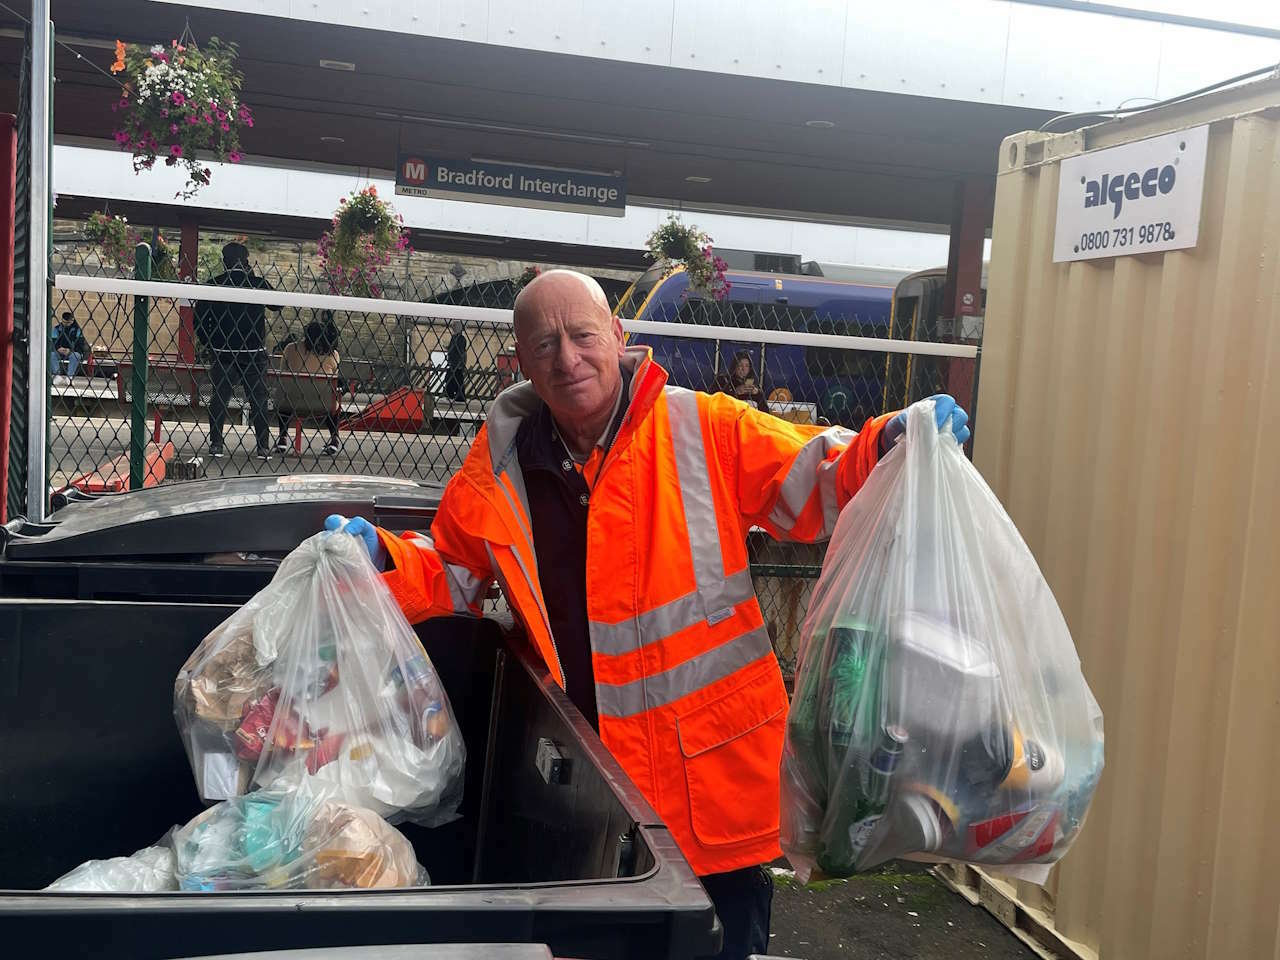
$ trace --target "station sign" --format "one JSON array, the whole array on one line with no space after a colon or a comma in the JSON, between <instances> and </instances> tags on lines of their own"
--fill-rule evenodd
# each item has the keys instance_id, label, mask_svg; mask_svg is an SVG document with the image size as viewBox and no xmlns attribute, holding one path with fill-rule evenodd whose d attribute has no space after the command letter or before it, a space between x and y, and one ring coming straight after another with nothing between
<instances>
[{"instance_id":1,"label":"station sign","mask_svg":"<svg viewBox=\"0 0 1280 960\"><path fill-rule=\"evenodd\" d=\"M1061 162L1053 262L1068 262L1192 248L1198 243L1209 127L1201 126L1072 157Z\"/></svg>"},{"instance_id":2,"label":"station sign","mask_svg":"<svg viewBox=\"0 0 1280 960\"><path fill-rule=\"evenodd\" d=\"M398 157L395 192L399 195L473 201L621 217L625 214L626 177L592 172L581 172L540 166L439 158L428 155L402 152Z\"/></svg>"}]
</instances>

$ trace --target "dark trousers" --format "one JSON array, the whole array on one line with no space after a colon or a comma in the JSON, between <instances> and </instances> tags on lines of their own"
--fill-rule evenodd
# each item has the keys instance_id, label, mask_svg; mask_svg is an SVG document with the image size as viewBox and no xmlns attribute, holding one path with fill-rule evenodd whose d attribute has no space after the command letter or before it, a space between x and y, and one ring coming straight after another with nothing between
<instances>
[{"instance_id":1,"label":"dark trousers","mask_svg":"<svg viewBox=\"0 0 1280 960\"><path fill-rule=\"evenodd\" d=\"M279 437L286 440L289 426L294 414L293 410L281 409L278 413ZM338 418L336 414L332 414L323 418L323 425L328 429L331 440L337 441L339 429Z\"/></svg>"},{"instance_id":2,"label":"dark trousers","mask_svg":"<svg viewBox=\"0 0 1280 960\"><path fill-rule=\"evenodd\" d=\"M265 353L233 353L215 352L210 368L212 395L209 410L209 436L211 445L222 446L223 427L235 384L241 384L249 406L258 450L269 450L270 442L265 375L267 363Z\"/></svg>"},{"instance_id":3,"label":"dark trousers","mask_svg":"<svg viewBox=\"0 0 1280 960\"><path fill-rule=\"evenodd\" d=\"M765 867L754 866L730 872L705 876L699 878L713 903L724 931L723 947L715 960L743 960L752 954L765 954L768 947L774 885L772 876Z\"/></svg>"},{"instance_id":4,"label":"dark trousers","mask_svg":"<svg viewBox=\"0 0 1280 960\"><path fill-rule=\"evenodd\" d=\"M443 390L446 397L455 401L465 401L464 371L458 368L449 368L443 381Z\"/></svg>"}]
</instances>

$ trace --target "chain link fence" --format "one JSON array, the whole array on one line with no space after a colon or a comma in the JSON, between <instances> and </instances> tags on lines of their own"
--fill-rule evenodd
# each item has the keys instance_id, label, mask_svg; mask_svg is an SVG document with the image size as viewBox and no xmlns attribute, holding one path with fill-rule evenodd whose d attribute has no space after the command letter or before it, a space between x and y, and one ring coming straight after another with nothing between
<instances>
[{"instance_id":1,"label":"chain link fence","mask_svg":"<svg viewBox=\"0 0 1280 960\"><path fill-rule=\"evenodd\" d=\"M493 397L520 378L509 317L519 271L460 282L452 276L416 277L397 270L379 278L384 304L333 298L326 277L306 261L223 265L220 256L201 255L196 263L172 263L163 244L149 266L155 280L185 279L240 290L245 304L155 296L139 301L129 295L128 267L81 245L59 245L54 255L53 327L50 336L50 477L53 490L106 491L213 476L300 473L374 474L443 483L458 469ZM631 342L647 344L678 386L728 392L794 423L860 427L867 418L948 388L959 365L968 364L971 383L975 359L850 348L849 336L888 337L887 319L818 316L779 305L701 304L682 325L629 322ZM779 544L754 531L749 544L754 580L784 671L792 670L808 598L822 563L823 546ZM614 278L610 291L615 302L626 288ZM134 423L144 424L145 437L135 439ZM134 361L145 356L145 379Z\"/></svg>"}]
</instances>

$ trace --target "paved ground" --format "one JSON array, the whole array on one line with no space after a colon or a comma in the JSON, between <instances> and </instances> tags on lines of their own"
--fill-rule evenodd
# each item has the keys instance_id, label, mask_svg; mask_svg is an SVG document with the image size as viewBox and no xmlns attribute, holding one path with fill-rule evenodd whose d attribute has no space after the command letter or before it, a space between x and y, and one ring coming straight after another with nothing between
<instances>
[{"instance_id":1,"label":"paved ground","mask_svg":"<svg viewBox=\"0 0 1280 960\"><path fill-rule=\"evenodd\" d=\"M341 432L342 448L337 456L324 456L322 450L327 436L322 429L304 428L302 454L275 455L267 463L253 459L254 441L252 430L239 425L226 427L223 434L228 456L220 460L209 459L206 424L168 421L162 427L162 438L174 442L176 460L204 457L208 476L301 473L362 473L425 480L446 480L460 465L470 441L457 436L368 432ZM57 487L115 457L128 453L130 423L124 418L55 416L50 424L49 447L51 484ZM148 422L146 438L150 439L152 425Z\"/></svg>"},{"instance_id":2,"label":"paved ground","mask_svg":"<svg viewBox=\"0 0 1280 960\"><path fill-rule=\"evenodd\" d=\"M770 955L814 960L1010 960L1036 960L1036 954L1021 943L989 913L948 890L921 865L896 862L846 881L830 881L803 888L791 875L775 873L776 890L773 909Z\"/></svg>"}]
</instances>

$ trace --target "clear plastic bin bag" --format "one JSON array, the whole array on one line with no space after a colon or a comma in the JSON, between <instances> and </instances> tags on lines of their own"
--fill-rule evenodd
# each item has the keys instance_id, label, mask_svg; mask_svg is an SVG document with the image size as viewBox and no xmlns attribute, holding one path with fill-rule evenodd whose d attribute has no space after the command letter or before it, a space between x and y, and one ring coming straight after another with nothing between
<instances>
[{"instance_id":1,"label":"clear plastic bin bag","mask_svg":"<svg viewBox=\"0 0 1280 960\"><path fill-rule=\"evenodd\" d=\"M45 890L67 892L87 892L146 893L178 890L172 832L154 846L143 848L131 856L87 861L47 886Z\"/></svg>"},{"instance_id":2,"label":"clear plastic bin bag","mask_svg":"<svg viewBox=\"0 0 1280 960\"><path fill-rule=\"evenodd\" d=\"M423 648L356 537L324 531L304 541L283 560L271 583L205 638L182 667L175 684L175 716L201 797L214 802L258 790L303 787L358 807L367 807L393 823L407 820L431 827L454 818L461 799L465 748L445 691Z\"/></svg>"},{"instance_id":3,"label":"clear plastic bin bag","mask_svg":"<svg viewBox=\"0 0 1280 960\"><path fill-rule=\"evenodd\" d=\"M401 833L369 809L356 807L303 790L286 791L258 791L214 805L173 834L178 889L195 892L291 889L389 888L429 885L428 873L418 864L412 845Z\"/></svg>"},{"instance_id":4,"label":"clear plastic bin bag","mask_svg":"<svg viewBox=\"0 0 1280 960\"><path fill-rule=\"evenodd\" d=\"M909 407L905 437L884 457L840 516L805 621L782 765L782 846L803 880L816 868L829 876L846 876L896 857L995 864L1024 878L1042 880L1049 864L1061 857L1080 828L1103 767L1102 714L1085 681L1067 626L1037 564L1005 511L950 434L938 433L930 400Z\"/></svg>"}]
</instances>

